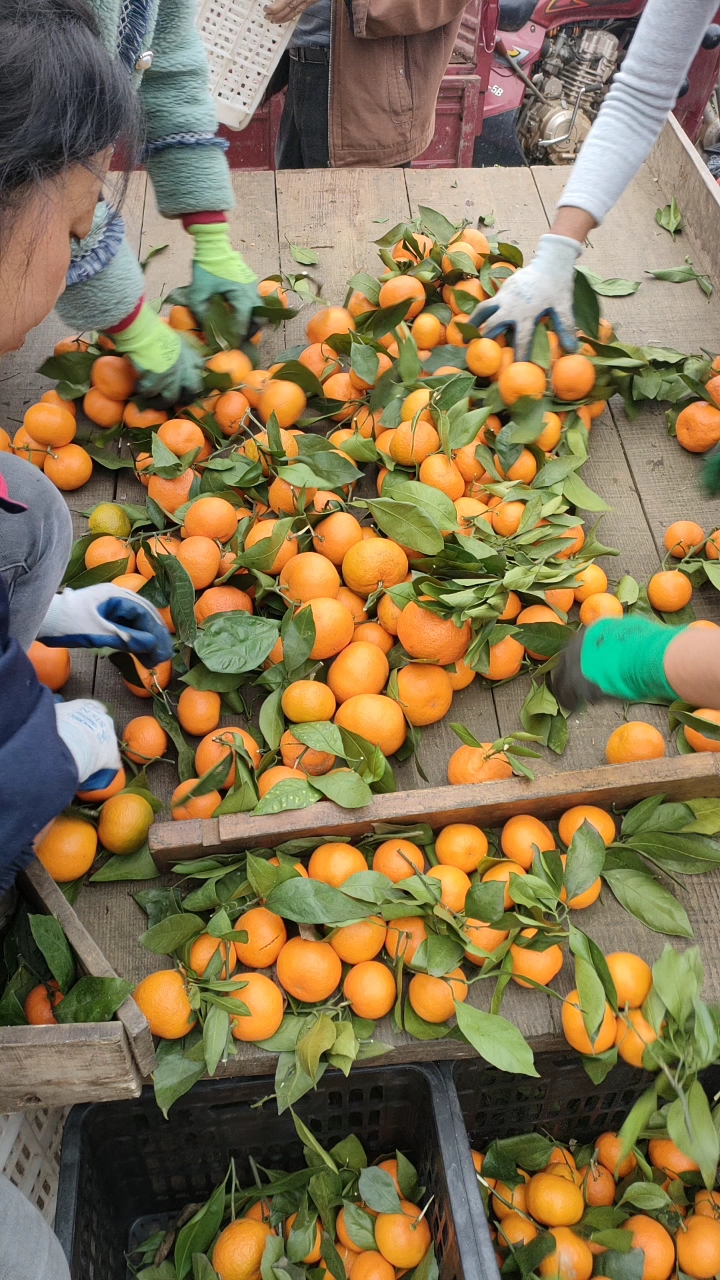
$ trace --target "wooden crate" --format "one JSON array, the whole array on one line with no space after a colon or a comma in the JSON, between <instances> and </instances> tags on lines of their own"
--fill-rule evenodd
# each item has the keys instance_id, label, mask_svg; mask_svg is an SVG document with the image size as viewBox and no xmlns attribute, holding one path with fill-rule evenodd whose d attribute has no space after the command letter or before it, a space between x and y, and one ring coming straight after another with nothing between
<instances>
[{"instance_id":1,"label":"wooden crate","mask_svg":"<svg viewBox=\"0 0 720 1280\"><path fill-rule=\"evenodd\" d=\"M131 997L126 1000L109 1023L0 1027L0 1114L42 1106L59 1107L86 1101L104 1101L139 1096L144 1077L152 1072L156 1060L148 1023ZM44 867L36 860L18 882L24 894L38 911L53 915L62 926L82 973L100 977L118 976Z\"/></svg>"}]
</instances>

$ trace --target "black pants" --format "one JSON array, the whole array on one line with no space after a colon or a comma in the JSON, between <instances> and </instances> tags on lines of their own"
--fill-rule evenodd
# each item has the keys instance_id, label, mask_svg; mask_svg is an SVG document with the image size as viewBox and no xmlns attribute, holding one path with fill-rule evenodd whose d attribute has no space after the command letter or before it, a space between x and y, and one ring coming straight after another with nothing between
<instances>
[{"instance_id":1,"label":"black pants","mask_svg":"<svg viewBox=\"0 0 720 1280\"><path fill-rule=\"evenodd\" d=\"M301 62L291 58L289 62L289 77L286 99L276 142L275 161L277 169L303 169L326 168L330 165L328 129L329 63Z\"/></svg>"}]
</instances>

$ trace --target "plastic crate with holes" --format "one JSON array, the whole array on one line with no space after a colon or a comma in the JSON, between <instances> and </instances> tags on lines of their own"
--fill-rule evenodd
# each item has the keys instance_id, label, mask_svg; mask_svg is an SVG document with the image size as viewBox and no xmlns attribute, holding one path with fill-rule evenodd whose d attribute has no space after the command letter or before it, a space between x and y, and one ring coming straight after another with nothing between
<instances>
[{"instance_id":1,"label":"plastic crate with holes","mask_svg":"<svg viewBox=\"0 0 720 1280\"><path fill-rule=\"evenodd\" d=\"M52 1226L55 1215L63 1125L68 1112L66 1108L40 1109L0 1116L0 1171L36 1206L48 1223Z\"/></svg>"},{"instance_id":2,"label":"plastic crate with holes","mask_svg":"<svg viewBox=\"0 0 720 1280\"><path fill-rule=\"evenodd\" d=\"M74 1107L66 1125L55 1228L70 1263L73 1280L127 1280L124 1252L166 1225L190 1202L202 1202L224 1177L231 1157L235 1158L240 1184L252 1182L250 1156L261 1166L294 1170L304 1167L302 1148L289 1110L278 1116L274 1100L256 1105L274 1093L272 1077L201 1082L175 1104L164 1121L149 1089L138 1100ZM322 1144L328 1148L350 1133L360 1138L370 1161L402 1150L415 1165L432 1201L428 1215L442 1280L478 1280L482 1278L446 1087L435 1066L395 1065L358 1068L348 1078L334 1070L323 1075L316 1090L302 1097L294 1109Z\"/></svg>"},{"instance_id":3,"label":"plastic crate with holes","mask_svg":"<svg viewBox=\"0 0 720 1280\"><path fill-rule=\"evenodd\" d=\"M263 14L267 0L201 0L195 24L207 52L211 88L219 121L235 130L241 130L250 122L267 89L274 71L290 39L296 20L280 25L268 21Z\"/></svg>"}]
</instances>

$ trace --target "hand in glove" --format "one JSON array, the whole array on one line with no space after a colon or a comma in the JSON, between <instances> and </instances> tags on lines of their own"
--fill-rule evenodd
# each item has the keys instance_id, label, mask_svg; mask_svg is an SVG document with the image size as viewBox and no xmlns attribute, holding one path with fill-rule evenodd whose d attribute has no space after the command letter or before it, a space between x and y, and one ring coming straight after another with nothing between
<instances>
[{"instance_id":1,"label":"hand in glove","mask_svg":"<svg viewBox=\"0 0 720 1280\"><path fill-rule=\"evenodd\" d=\"M91 699L77 699L67 702L58 701L55 707L57 731L73 757L78 771L78 783L88 790L102 789L110 785L122 765L113 721L101 703Z\"/></svg>"},{"instance_id":2,"label":"hand in glove","mask_svg":"<svg viewBox=\"0 0 720 1280\"><path fill-rule=\"evenodd\" d=\"M132 591L107 583L74 590L68 587L54 596L38 637L48 646L93 647L108 647L132 653L148 668L172 657L173 651L172 637L155 606Z\"/></svg>"},{"instance_id":3,"label":"hand in glove","mask_svg":"<svg viewBox=\"0 0 720 1280\"><path fill-rule=\"evenodd\" d=\"M185 302L202 324L211 300L216 294L221 296L232 306L240 342L249 335L254 308L263 305L257 291L257 277L232 246L226 221L193 223L188 214L184 219L187 231L194 237L195 245L191 284L182 291Z\"/></svg>"},{"instance_id":4,"label":"hand in glove","mask_svg":"<svg viewBox=\"0 0 720 1280\"><path fill-rule=\"evenodd\" d=\"M112 330L111 337L119 353L127 355L138 373L138 390L148 398L158 397L170 405L193 399L203 391L204 360L201 354L182 338L180 334L165 324L147 302L143 302L138 315L125 328Z\"/></svg>"},{"instance_id":5,"label":"hand in glove","mask_svg":"<svg viewBox=\"0 0 720 1280\"><path fill-rule=\"evenodd\" d=\"M493 338L510 328L514 329L515 360L529 360L535 328L542 318L549 315L561 344L566 351L575 351L578 345L575 333L576 327L573 307L575 262L582 250L582 244L563 236L547 234L540 239L537 251L531 263L511 276L493 298L485 301L473 312L469 322L479 328L484 336Z\"/></svg>"},{"instance_id":6,"label":"hand in glove","mask_svg":"<svg viewBox=\"0 0 720 1280\"><path fill-rule=\"evenodd\" d=\"M630 702L641 702L663 700L672 701L678 696L665 676L664 661L667 648L684 628L664 626L642 617L626 616L618 619L603 619L589 627L581 629L561 653L558 664L551 674L552 691L560 704L566 711L574 711L582 702L593 703L607 696Z\"/></svg>"}]
</instances>

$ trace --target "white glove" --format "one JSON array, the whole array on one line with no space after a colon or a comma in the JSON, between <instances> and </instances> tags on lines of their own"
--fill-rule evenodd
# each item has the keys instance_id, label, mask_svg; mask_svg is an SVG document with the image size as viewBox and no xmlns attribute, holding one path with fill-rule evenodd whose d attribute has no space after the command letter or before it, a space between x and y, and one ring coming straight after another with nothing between
<instances>
[{"instance_id":1,"label":"white glove","mask_svg":"<svg viewBox=\"0 0 720 1280\"><path fill-rule=\"evenodd\" d=\"M122 764L113 721L101 703L91 699L78 699L67 702L57 702L55 707L57 731L73 757L78 771L78 781L82 784L92 780L94 790L110 785ZM105 780L104 776L97 778L93 775L107 775Z\"/></svg>"},{"instance_id":2,"label":"white glove","mask_svg":"<svg viewBox=\"0 0 720 1280\"><path fill-rule=\"evenodd\" d=\"M481 329L483 336L492 338L509 328L514 328L514 343L515 359L521 361L529 359L535 328L542 318L549 315L562 347L567 351L575 351L578 346L573 306L575 261L584 247L575 240L562 236L547 234L542 236L532 262L509 277L494 297L481 303L470 318L470 323Z\"/></svg>"},{"instance_id":3,"label":"white glove","mask_svg":"<svg viewBox=\"0 0 720 1280\"><path fill-rule=\"evenodd\" d=\"M76 590L67 587L54 596L38 636L46 645L78 647L109 647L134 653L145 666L152 667L172 657L174 651L172 637L155 606L132 591L108 582Z\"/></svg>"}]
</instances>

